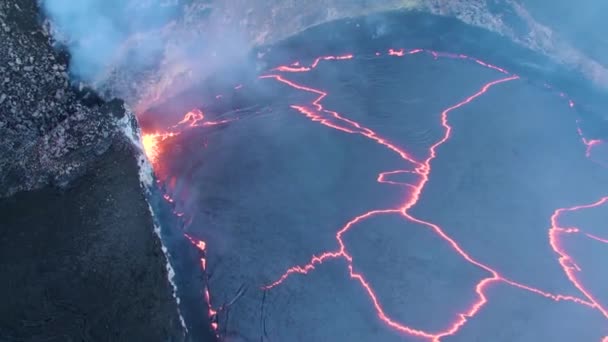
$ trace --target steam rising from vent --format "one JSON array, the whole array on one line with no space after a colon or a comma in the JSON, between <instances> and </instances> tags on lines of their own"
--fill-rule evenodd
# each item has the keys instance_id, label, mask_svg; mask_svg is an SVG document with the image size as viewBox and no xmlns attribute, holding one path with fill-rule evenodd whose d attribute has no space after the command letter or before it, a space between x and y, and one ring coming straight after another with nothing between
<instances>
[{"instance_id":1,"label":"steam rising from vent","mask_svg":"<svg viewBox=\"0 0 608 342\"><path fill-rule=\"evenodd\" d=\"M96 81L112 64L125 63L138 69L151 65L160 58L163 48L165 38L158 35L150 35L144 34L160 29L176 18L181 11L177 1L150 0L146 1L136 0L42 0L43 8L52 21L57 38L66 45L72 55L71 70L74 75L88 82ZM136 38L142 39L135 49L127 47Z\"/></svg>"},{"instance_id":2,"label":"steam rising from vent","mask_svg":"<svg viewBox=\"0 0 608 342\"><path fill-rule=\"evenodd\" d=\"M67 48L71 54L70 71L73 77L90 85L105 98L120 97L140 114L153 105L167 99L224 67L242 61L248 49L238 29L220 28L207 20L212 10L209 0L41 0L42 7L50 22L55 39Z\"/></svg>"}]
</instances>

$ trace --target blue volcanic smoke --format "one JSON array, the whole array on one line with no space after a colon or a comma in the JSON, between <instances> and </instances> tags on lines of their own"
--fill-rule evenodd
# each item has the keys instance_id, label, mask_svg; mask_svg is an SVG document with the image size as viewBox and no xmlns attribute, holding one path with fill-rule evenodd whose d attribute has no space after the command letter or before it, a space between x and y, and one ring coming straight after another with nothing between
<instances>
[{"instance_id":1,"label":"blue volcanic smoke","mask_svg":"<svg viewBox=\"0 0 608 342\"><path fill-rule=\"evenodd\" d=\"M174 0L40 0L43 9L51 24L56 40L67 48L71 55L70 72L72 77L88 84L106 98L118 97L124 100L141 116L152 107L166 101L182 91L202 81L213 73L220 73L226 80L229 75L239 75L244 70L251 70L252 66L248 58L250 43L246 38L246 33L239 28L224 26L221 21L208 19L212 9L207 1ZM235 70L234 65L242 66L240 70ZM180 110L179 117L185 114Z\"/></svg>"},{"instance_id":2,"label":"blue volcanic smoke","mask_svg":"<svg viewBox=\"0 0 608 342\"><path fill-rule=\"evenodd\" d=\"M52 22L71 54L71 71L73 75L87 81L92 81L110 65L117 62L126 63L130 66L137 68L148 66L156 60L164 47L164 43L159 35L146 35L145 42L138 44L137 49L124 50L125 44L136 34L160 28L174 19L181 12L181 7L176 5L177 1L170 5L166 4L161 0L142 1L138 0L42 0L43 9Z\"/></svg>"}]
</instances>

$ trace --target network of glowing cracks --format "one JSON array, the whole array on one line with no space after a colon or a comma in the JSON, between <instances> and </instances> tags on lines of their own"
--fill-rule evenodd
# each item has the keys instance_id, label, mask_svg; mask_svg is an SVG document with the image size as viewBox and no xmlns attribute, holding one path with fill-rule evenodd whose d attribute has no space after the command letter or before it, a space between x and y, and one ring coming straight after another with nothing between
<instances>
[{"instance_id":1,"label":"network of glowing cracks","mask_svg":"<svg viewBox=\"0 0 608 342\"><path fill-rule=\"evenodd\" d=\"M493 284L502 283L556 301L567 301L596 310L608 321L608 307L597 299L578 277L583 270L561 244L561 237L573 234L580 234L599 243L608 244L608 238L586 233L575 227L561 227L559 218L565 213L601 206L608 203L608 196L599 199L593 203L555 210L549 219L548 242L555 253L563 271L569 280L581 293L578 297L552 293L513 280L468 253L438 225L415 217L408 212L418 201L429 179L432 161L437 155L439 147L450 139L452 132L448 117L454 112L504 83L516 81L519 77L501 68L462 54L450 54L421 49L390 49L385 52L376 52L374 56L402 57L415 54L429 54L433 59L446 58L466 60L494 70L503 76L484 85L476 92L442 111L439 119L444 134L428 148L425 159L420 160L414 157L405 149L392 143L371 129L337 112L323 108L322 101L328 93L290 80L285 75L312 71L323 61L340 61L356 58L351 54L318 57L310 65L304 66L298 62L277 67L259 78L274 80L297 90L314 94L316 98L310 104L293 104L291 108L312 121L347 134L358 134L394 153L408 165L408 169L392 170L380 173L377 178L377 182L407 187L409 191L402 201L393 207L370 211L354 217L336 231L337 248L312 256L308 262L288 269L274 281L260 287L264 292L283 284L290 277L309 273L328 260L341 259L345 261L351 279L362 287L379 319L393 330L432 341L439 341L444 337L455 334L488 303L487 289ZM387 314L373 287L363 273L357 271L353 265L353 258L342 238L356 225L367 219L381 215L399 215L405 220L425 226L446 242L462 259L486 272L487 276L479 281L475 287L476 299L452 321L446 323L441 331L426 331L396 320ZM186 128L224 124L229 121L206 121L201 111L195 110L186 114L182 120L164 132L145 133L142 139L146 154L153 164L158 164L163 141L179 135ZM579 126L578 130L582 143L586 145L586 156L591 158L594 147L602 145L603 141L586 139ZM209 307L208 313L212 320L212 328L217 331L217 310L213 309L208 288L204 288L204 295ZM417 179L409 184L389 180L389 176L401 173L415 174ZM188 235L188 239L202 251L201 267L206 268L205 243ZM568 99L568 105L574 108L574 103ZM601 341L608 342L608 336ZM165 199L172 201L168 194ZM180 217L184 213L175 213Z\"/></svg>"}]
</instances>

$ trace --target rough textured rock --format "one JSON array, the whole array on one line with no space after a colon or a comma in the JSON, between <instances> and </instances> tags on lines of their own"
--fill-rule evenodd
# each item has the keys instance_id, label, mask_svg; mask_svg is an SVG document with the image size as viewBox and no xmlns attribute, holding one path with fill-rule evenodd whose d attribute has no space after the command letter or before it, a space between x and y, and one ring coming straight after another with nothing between
<instances>
[{"instance_id":1,"label":"rough textured rock","mask_svg":"<svg viewBox=\"0 0 608 342\"><path fill-rule=\"evenodd\" d=\"M67 56L53 49L47 29L41 26L36 0L6 0L0 2L0 158L0 300L0 341L183 341L184 333L167 276L166 263L138 177L138 167L131 144L119 133L119 124L128 122L122 100L105 102L85 87L73 88L68 79Z\"/></svg>"},{"instance_id":2,"label":"rough textured rock","mask_svg":"<svg viewBox=\"0 0 608 342\"><path fill-rule=\"evenodd\" d=\"M83 89L79 91L70 86L67 70L67 58L52 48L47 31L40 26L36 1L7 0L0 3L0 102L0 162L0 197L10 195L22 190L38 188L47 184L64 185L84 172L88 164L108 148L117 131L116 122L125 112L119 102L102 103L93 93Z\"/></svg>"},{"instance_id":3,"label":"rough textured rock","mask_svg":"<svg viewBox=\"0 0 608 342\"><path fill-rule=\"evenodd\" d=\"M182 329L177 314L177 307L167 280L165 261L158 238L153 234L150 212L140 188L136 164L131 149L118 141L92 164L92 170L65 189L46 188L17 194L0 200L0 276L3 280L0 289L0 341L183 341Z\"/></svg>"}]
</instances>

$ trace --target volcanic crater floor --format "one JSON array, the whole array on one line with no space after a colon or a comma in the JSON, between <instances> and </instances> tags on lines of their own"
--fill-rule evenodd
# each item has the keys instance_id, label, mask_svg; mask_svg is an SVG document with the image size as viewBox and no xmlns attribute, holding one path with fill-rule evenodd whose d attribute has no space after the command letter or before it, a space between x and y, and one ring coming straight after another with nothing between
<instances>
[{"instance_id":1,"label":"volcanic crater floor","mask_svg":"<svg viewBox=\"0 0 608 342\"><path fill-rule=\"evenodd\" d=\"M170 136L157 140L155 168L178 217L183 217L185 234L202 250L202 265L208 278L204 291L210 300L209 312L218 336L268 341L475 341L600 341L608 335L607 277L601 264L608 252L608 232L597 224L605 221L608 177L604 164L605 142L587 138L574 102L549 86L540 87L503 69L468 56L411 48L389 48L361 54L342 54L297 61L269 70L253 85L275 95L273 101L253 111L234 111L232 117L208 118L205 109L192 111L173 127ZM247 87L235 86L234 91L248 92Z\"/></svg>"}]
</instances>

